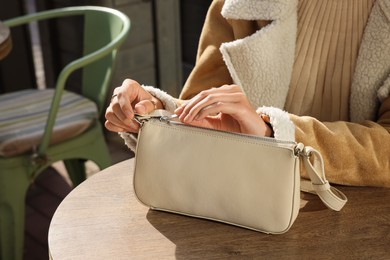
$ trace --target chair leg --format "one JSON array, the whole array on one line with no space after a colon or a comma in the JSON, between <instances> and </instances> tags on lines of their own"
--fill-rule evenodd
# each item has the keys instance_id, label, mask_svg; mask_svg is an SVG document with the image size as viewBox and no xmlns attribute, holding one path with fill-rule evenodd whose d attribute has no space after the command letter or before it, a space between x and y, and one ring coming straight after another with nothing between
<instances>
[{"instance_id":1,"label":"chair leg","mask_svg":"<svg viewBox=\"0 0 390 260\"><path fill-rule=\"evenodd\" d=\"M72 182L74 187L75 187L85 180L86 178L85 160L77 159L67 159L69 160L64 160L64 163L66 167L68 174Z\"/></svg>"},{"instance_id":2,"label":"chair leg","mask_svg":"<svg viewBox=\"0 0 390 260\"><path fill-rule=\"evenodd\" d=\"M91 160L96 163L101 170L108 167L112 165L111 160L111 156L108 150L108 148L103 136L103 134L99 134L101 135L97 135L92 144L83 150L84 149L79 149L80 156L89 160ZM75 187L79 184L86 179L86 174L85 163L84 165L85 160L73 159L64 160L65 165L67 169L69 175Z\"/></svg>"},{"instance_id":3,"label":"chair leg","mask_svg":"<svg viewBox=\"0 0 390 260\"><path fill-rule=\"evenodd\" d=\"M23 169L8 169L6 173L4 169L0 169L0 244L0 259L14 259L18 260L23 258L24 246L25 202L25 198L28 187L30 183L27 176L27 172Z\"/></svg>"}]
</instances>

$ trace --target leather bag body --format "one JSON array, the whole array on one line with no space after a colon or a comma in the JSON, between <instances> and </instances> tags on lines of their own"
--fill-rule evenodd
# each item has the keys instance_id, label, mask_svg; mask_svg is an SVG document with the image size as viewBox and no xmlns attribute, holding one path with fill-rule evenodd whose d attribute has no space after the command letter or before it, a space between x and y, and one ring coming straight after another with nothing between
<instances>
[{"instance_id":1,"label":"leather bag body","mask_svg":"<svg viewBox=\"0 0 390 260\"><path fill-rule=\"evenodd\" d=\"M300 205L300 159L296 150L297 144L293 142L281 142L272 138L260 137L224 132L185 125L167 120L151 118L143 122L138 137L134 176L134 191L139 201L152 209L165 211L222 222L266 233L279 234L288 231L297 217Z\"/></svg>"}]
</instances>

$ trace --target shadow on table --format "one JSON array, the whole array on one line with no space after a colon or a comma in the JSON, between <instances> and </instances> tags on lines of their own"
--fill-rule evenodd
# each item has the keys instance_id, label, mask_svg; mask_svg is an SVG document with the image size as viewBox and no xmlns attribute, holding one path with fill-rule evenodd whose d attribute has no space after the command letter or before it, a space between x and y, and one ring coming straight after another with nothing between
<instances>
[{"instance_id":1,"label":"shadow on table","mask_svg":"<svg viewBox=\"0 0 390 260\"><path fill-rule=\"evenodd\" d=\"M304 193L302 197L301 210L294 224L287 233L279 235L269 235L226 224L164 212L149 210L146 217L149 222L162 234L176 245L176 259L183 259L288 259L333 259L336 255L346 259L387 259L390 254L390 205L389 201L390 195L390 189L363 187L341 187L342 191L347 195L349 201L342 211L338 212L327 209L317 196Z\"/></svg>"},{"instance_id":2,"label":"shadow on table","mask_svg":"<svg viewBox=\"0 0 390 260\"><path fill-rule=\"evenodd\" d=\"M310 249L301 240L307 238L310 227L304 226L297 230L294 225L287 233L279 235L270 235L218 222L158 211L149 210L147 214L147 220L161 233L176 245L176 259L225 259L240 258L251 259L263 256L267 258L279 258L288 256L293 257L299 257L305 249L306 255L316 257L317 251ZM319 198L313 195L305 196L304 210L310 212L327 210L325 206L318 202Z\"/></svg>"}]
</instances>

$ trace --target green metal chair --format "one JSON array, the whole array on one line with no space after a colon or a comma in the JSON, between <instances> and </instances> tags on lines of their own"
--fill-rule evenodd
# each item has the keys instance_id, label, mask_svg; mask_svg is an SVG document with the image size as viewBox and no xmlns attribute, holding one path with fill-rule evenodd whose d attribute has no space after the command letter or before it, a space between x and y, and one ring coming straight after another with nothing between
<instances>
[{"instance_id":1,"label":"green metal chair","mask_svg":"<svg viewBox=\"0 0 390 260\"><path fill-rule=\"evenodd\" d=\"M122 44L126 37L130 28L130 22L127 16L116 10L103 7L85 6L63 8L40 12L8 20L3 23L12 28L30 22L77 15L84 17L83 56L63 67L56 81L55 90L28 90L14 92L10 94L0 95L0 128L0 176L0 259L22 259L23 253L25 206L25 195L30 184L37 175L56 161L64 161L72 182L75 186L85 179L84 160L93 160L101 169L111 165L110 156L105 142L101 125L98 119L103 110L113 65L118 47ZM77 69L81 69L82 77L82 94L72 93L63 89L69 76ZM81 114L85 117L75 119L73 119ZM83 128L76 122L82 122ZM32 107L33 112L27 110Z\"/></svg>"}]
</instances>

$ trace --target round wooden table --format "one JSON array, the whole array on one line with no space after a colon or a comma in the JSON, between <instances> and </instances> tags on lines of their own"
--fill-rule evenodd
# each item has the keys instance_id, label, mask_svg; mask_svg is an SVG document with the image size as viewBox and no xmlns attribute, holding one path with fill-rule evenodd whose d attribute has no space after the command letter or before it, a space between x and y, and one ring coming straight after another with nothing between
<instances>
[{"instance_id":1,"label":"round wooden table","mask_svg":"<svg viewBox=\"0 0 390 260\"><path fill-rule=\"evenodd\" d=\"M139 203L133 194L132 181L132 172L134 160L130 159L110 167L92 176L72 191L59 206L51 222L48 240L52 259L208 259L229 259L233 258L248 259L332 259L336 258L351 259L387 259L390 255L390 189L378 188L339 187L348 197L349 201L341 212L335 212L326 208L316 196L308 194L302 195L302 206L297 220L289 231L282 235L268 235L220 223L151 210ZM158 163L158 160L151 160L151 163Z\"/></svg>"},{"instance_id":2,"label":"round wooden table","mask_svg":"<svg viewBox=\"0 0 390 260\"><path fill-rule=\"evenodd\" d=\"M12 42L9 28L6 26L1 22L0 23L0 60L4 58L10 52L12 48Z\"/></svg>"}]
</instances>

